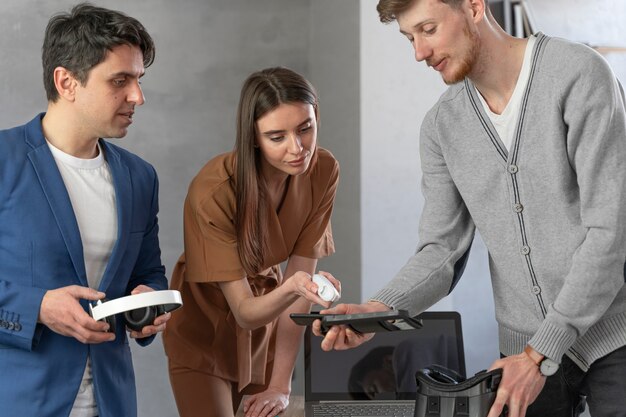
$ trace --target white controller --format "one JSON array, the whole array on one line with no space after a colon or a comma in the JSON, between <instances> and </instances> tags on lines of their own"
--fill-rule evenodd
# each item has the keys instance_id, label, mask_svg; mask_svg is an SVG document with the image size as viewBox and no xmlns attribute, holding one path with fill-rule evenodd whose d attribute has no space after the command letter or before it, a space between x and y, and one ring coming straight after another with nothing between
<instances>
[{"instance_id":1,"label":"white controller","mask_svg":"<svg viewBox=\"0 0 626 417\"><path fill-rule=\"evenodd\" d=\"M331 282L324 276L319 274L315 274L312 278L313 282L318 285L318 294L322 300L332 302L336 301L341 298L340 294Z\"/></svg>"}]
</instances>

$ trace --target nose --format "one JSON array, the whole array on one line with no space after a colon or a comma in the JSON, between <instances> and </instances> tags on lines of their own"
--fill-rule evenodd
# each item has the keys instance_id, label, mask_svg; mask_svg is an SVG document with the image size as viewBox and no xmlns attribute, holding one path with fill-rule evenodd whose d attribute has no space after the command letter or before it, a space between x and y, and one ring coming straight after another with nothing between
<instances>
[{"instance_id":1,"label":"nose","mask_svg":"<svg viewBox=\"0 0 626 417\"><path fill-rule=\"evenodd\" d=\"M413 41L413 45L415 56L416 61L420 62L424 60L429 58L432 54L432 49L425 41L421 41L416 37Z\"/></svg>"},{"instance_id":2,"label":"nose","mask_svg":"<svg viewBox=\"0 0 626 417\"><path fill-rule=\"evenodd\" d=\"M303 148L302 145L301 136L297 133L293 133L295 134L290 135L289 144L289 152L296 155L300 154Z\"/></svg>"},{"instance_id":3,"label":"nose","mask_svg":"<svg viewBox=\"0 0 626 417\"><path fill-rule=\"evenodd\" d=\"M145 98L140 84L137 80L136 82L131 83L130 90L127 97L127 101L139 106L145 103Z\"/></svg>"}]
</instances>

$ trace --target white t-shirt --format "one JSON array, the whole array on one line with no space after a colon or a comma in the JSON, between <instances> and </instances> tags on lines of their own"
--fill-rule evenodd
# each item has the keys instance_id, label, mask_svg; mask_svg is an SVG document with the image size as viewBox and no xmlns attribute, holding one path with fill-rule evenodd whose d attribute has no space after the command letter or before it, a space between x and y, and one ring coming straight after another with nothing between
<instances>
[{"instance_id":1,"label":"white t-shirt","mask_svg":"<svg viewBox=\"0 0 626 417\"><path fill-rule=\"evenodd\" d=\"M505 108L501 114L493 113L478 90L478 95L486 113L490 119L507 150L510 150L514 137L515 129L519 118L519 114L524 92L526 88L530 76L531 60L531 55L536 38L533 34L528 39L522 66L514 91Z\"/></svg>"},{"instance_id":2,"label":"white t-shirt","mask_svg":"<svg viewBox=\"0 0 626 417\"><path fill-rule=\"evenodd\" d=\"M92 159L81 159L65 153L47 142L62 177L72 205L80 233L88 283L90 288L98 289L101 280L117 238L118 221L117 216L115 191L109 167L98 143L98 156ZM90 360L88 359L83 378L70 417L93 417L98 415L93 386Z\"/></svg>"}]
</instances>

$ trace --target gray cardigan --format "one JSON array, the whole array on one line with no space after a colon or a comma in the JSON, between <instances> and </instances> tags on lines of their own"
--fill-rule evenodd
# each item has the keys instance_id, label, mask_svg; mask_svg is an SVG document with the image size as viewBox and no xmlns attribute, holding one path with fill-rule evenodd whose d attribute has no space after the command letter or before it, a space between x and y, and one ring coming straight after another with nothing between
<instances>
[{"instance_id":1,"label":"gray cardigan","mask_svg":"<svg viewBox=\"0 0 626 417\"><path fill-rule=\"evenodd\" d=\"M623 91L605 60L593 50L585 46L538 34L532 57L531 75L523 99L513 145L508 153L485 112L469 79L450 87L426 116L421 129L420 149L425 203L419 227L420 241L416 252L392 281L372 298L398 309L421 312L452 291L461 274L477 227L488 249L501 352L507 355L520 353L527 344L559 363L565 353L584 370L597 359L626 344L626 299L625 274L626 248L626 126Z\"/></svg>"}]
</instances>

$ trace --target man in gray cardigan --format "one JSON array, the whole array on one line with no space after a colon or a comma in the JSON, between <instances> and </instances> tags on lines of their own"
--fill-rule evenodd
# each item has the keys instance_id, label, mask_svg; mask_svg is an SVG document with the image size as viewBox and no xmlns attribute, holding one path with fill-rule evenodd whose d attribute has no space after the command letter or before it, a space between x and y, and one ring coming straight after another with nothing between
<instances>
[{"instance_id":1,"label":"man in gray cardigan","mask_svg":"<svg viewBox=\"0 0 626 417\"><path fill-rule=\"evenodd\" d=\"M499 27L484 0L379 0L378 9L382 22L397 21L400 29L414 47L415 57L439 72L449 87L422 123L420 146L425 203L419 229L420 241L416 252L392 281L363 305L340 305L326 312L345 313L406 309L417 315L453 290L463 270L477 227L488 249L502 357L491 366L505 369L498 395L488 417L497 417L506 404L510 416L572 416L586 396L593 416L626 416L626 291L624 273L626 254L626 123L623 91L607 63L591 48L538 34L526 39L512 38ZM350 348L367 340L342 327L333 327L321 344L324 350ZM319 335L319 322L313 329Z\"/></svg>"}]
</instances>

